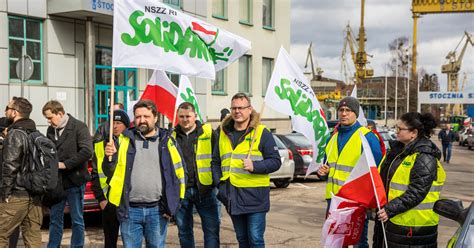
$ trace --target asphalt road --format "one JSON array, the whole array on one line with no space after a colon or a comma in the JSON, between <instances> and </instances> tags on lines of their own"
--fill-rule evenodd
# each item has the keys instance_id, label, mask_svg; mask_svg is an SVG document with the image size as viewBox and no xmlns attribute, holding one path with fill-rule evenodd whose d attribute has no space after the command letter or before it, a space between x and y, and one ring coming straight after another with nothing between
<instances>
[{"instance_id":1,"label":"asphalt road","mask_svg":"<svg viewBox=\"0 0 474 248\"><path fill-rule=\"evenodd\" d=\"M325 182L321 182L315 179L297 179L286 189L271 188L271 209L267 217L267 225L265 237L267 247L296 247L300 248L307 247L321 247L320 240L326 205L324 198ZM445 198L456 198L462 200L465 206L474 201L474 150L468 150L455 144L453 148L453 156L450 164L443 164L447 174L447 180L441 195ZM86 217L86 247L103 247L103 238L100 219L100 215L89 213ZM237 243L231 222L227 214L223 211L221 229L221 247L237 247ZM445 247L447 242L458 226L455 222L441 217L439 229L439 247ZM167 247L179 247L179 243L176 226L171 223L168 227ZM197 247L204 247L199 217L195 215L195 224L194 228ZM66 225L65 231L62 243L64 247L68 247L71 233L70 226ZM43 240L45 245L48 238L48 229L43 229ZM369 240L372 239L373 222L371 222L369 230Z\"/></svg>"}]
</instances>

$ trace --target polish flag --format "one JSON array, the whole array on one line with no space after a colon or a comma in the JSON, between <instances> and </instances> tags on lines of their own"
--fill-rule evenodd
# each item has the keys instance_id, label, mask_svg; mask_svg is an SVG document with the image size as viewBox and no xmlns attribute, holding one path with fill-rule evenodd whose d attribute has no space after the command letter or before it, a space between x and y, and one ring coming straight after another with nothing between
<instances>
[{"instance_id":1,"label":"polish flag","mask_svg":"<svg viewBox=\"0 0 474 248\"><path fill-rule=\"evenodd\" d=\"M380 207L385 205L387 202L384 186L376 165L372 152L367 140L360 130L359 134L362 141L363 152L357 164L354 168L346 181L337 194L339 196L359 203L368 208L376 208L380 209Z\"/></svg>"},{"instance_id":2,"label":"polish flag","mask_svg":"<svg viewBox=\"0 0 474 248\"><path fill-rule=\"evenodd\" d=\"M166 116L171 123L174 116L174 110L178 89L169 79L164 71L159 70L155 70L142 95L140 100L152 100L156 105L157 111Z\"/></svg>"},{"instance_id":3,"label":"polish flag","mask_svg":"<svg viewBox=\"0 0 474 248\"><path fill-rule=\"evenodd\" d=\"M469 126L471 124L472 120L472 118L470 117L466 117L468 118L464 119L463 124L465 126Z\"/></svg>"},{"instance_id":4,"label":"polish flag","mask_svg":"<svg viewBox=\"0 0 474 248\"><path fill-rule=\"evenodd\" d=\"M350 245L356 245L359 241L364 227L366 215L366 208L357 202L340 197L332 195L328 216L323 225L321 241L324 247L337 248L341 247L346 247Z\"/></svg>"}]
</instances>

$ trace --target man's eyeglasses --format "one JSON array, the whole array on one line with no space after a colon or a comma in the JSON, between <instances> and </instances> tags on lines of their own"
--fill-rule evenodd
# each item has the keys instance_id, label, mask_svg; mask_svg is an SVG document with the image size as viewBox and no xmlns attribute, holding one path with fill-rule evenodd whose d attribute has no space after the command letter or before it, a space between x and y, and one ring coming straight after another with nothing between
<instances>
[{"instance_id":1,"label":"man's eyeglasses","mask_svg":"<svg viewBox=\"0 0 474 248\"><path fill-rule=\"evenodd\" d=\"M407 128L400 128L399 126L395 126L395 132L398 133L402 130L411 130L413 129Z\"/></svg>"},{"instance_id":2,"label":"man's eyeglasses","mask_svg":"<svg viewBox=\"0 0 474 248\"><path fill-rule=\"evenodd\" d=\"M238 111L236 110L241 111L250 107L251 107L250 104L249 106L235 107L230 107L230 110L233 111Z\"/></svg>"},{"instance_id":3,"label":"man's eyeglasses","mask_svg":"<svg viewBox=\"0 0 474 248\"><path fill-rule=\"evenodd\" d=\"M17 109L7 106L6 105L5 112L9 110L15 110Z\"/></svg>"}]
</instances>

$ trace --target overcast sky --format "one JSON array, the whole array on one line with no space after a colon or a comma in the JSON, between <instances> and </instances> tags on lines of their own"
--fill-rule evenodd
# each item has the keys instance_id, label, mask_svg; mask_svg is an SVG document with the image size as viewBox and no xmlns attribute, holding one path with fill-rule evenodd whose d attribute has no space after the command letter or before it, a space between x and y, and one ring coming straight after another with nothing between
<instances>
[{"instance_id":1,"label":"overcast sky","mask_svg":"<svg viewBox=\"0 0 474 248\"><path fill-rule=\"evenodd\" d=\"M291 21L291 54L300 66L304 67L308 45L312 41L315 58L319 65L324 71L323 76L343 80L340 58L343 46L343 32L348 22L351 26L353 31L357 37L360 21L360 0L292 0ZM412 42L413 24L411 9L411 1L403 0L365 0L365 25L367 37L366 48L367 53L374 56L370 60L375 76L384 76L384 65L388 62L390 55L388 48L388 44L398 37L405 36L409 38L411 47ZM442 91L446 88L446 74L441 74L441 65L446 63L445 55L456 47L465 31L474 34L474 13L465 13L461 14L440 14L424 15L418 21L418 56L417 69L423 68L430 74L437 73ZM460 84L463 78L463 72L467 73L468 80L466 84L466 90L474 91L474 47L468 47L465 54L460 75ZM353 62L349 60L353 71ZM346 58L351 59L348 53Z\"/></svg>"}]
</instances>

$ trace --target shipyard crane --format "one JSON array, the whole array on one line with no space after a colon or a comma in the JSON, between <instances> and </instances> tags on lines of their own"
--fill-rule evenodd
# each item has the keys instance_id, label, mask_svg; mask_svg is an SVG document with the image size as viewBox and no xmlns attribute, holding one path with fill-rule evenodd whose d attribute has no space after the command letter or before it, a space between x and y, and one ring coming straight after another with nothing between
<instances>
[{"instance_id":1,"label":"shipyard crane","mask_svg":"<svg viewBox=\"0 0 474 248\"><path fill-rule=\"evenodd\" d=\"M446 57L447 63L441 66L441 73L447 74L447 86L448 91L459 91L459 81L458 74L461 68L464 55L468 45L474 46L473 36L466 31L458 44L454 50L450 51ZM455 115L457 115L461 112L459 104L456 104L453 110ZM449 104L446 113L450 114L451 110ZM462 43L462 47L459 53L456 52Z\"/></svg>"},{"instance_id":2,"label":"shipyard crane","mask_svg":"<svg viewBox=\"0 0 474 248\"><path fill-rule=\"evenodd\" d=\"M371 56L366 53L365 48L366 37L364 23L364 12L365 0L361 0L361 10L360 25L358 35L356 39L351 29L349 24L347 25L344 33L345 35L344 39L343 52L343 59L345 59L346 47L349 46L352 60L354 64L355 70L355 81L357 84L362 82L363 79L371 77L374 75L374 71L366 66L370 63L367 58Z\"/></svg>"},{"instance_id":3,"label":"shipyard crane","mask_svg":"<svg viewBox=\"0 0 474 248\"><path fill-rule=\"evenodd\" d=\"M321 67L320 68L317 62L318 61L313 61L312 42L311 42L308 49L306 61L304 68L306 69L308 67L308 63L310 63L311 67L312 79L321 79L323 71ZM315 66L315 62L316 64L316 69Z\"/></svg>"}]
</instances>

